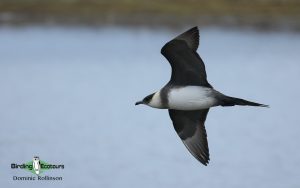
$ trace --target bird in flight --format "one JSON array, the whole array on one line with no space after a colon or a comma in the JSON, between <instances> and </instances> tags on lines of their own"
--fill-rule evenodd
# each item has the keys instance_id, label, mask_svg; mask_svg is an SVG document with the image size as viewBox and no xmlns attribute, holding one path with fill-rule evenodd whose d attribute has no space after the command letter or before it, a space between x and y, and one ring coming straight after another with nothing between
<instances>
[{"instance_id":1,"label":"bird in flight","mask_svg":"<svg viewBox=\"0 0 300 188\"><path fill-rule=\"evenodd\" d=\"M199 31L197 27L194 27L189 30L181 34L165 44L161 49L161 53L170 63L172 71L170 81L160 90L147 96L141 101L136 102L135 105L143 104L154 108L163 109L168 109L170 117L173 123L174 128L186 147L193 156L204 165L208 165L210 158L206 131L204 125L209 108L217 106L227 106L242 105L264 107L269 107L266 105L257 103L238 98L227 96L214 89L208 82L204 64L200 56L196 51L199 45Z\"/></svg>"}]
</instances>

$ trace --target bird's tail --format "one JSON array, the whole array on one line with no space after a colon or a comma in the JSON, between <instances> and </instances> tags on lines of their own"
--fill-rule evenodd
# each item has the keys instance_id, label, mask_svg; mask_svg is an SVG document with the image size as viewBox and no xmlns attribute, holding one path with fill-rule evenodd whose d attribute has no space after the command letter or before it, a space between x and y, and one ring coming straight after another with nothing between
<instances>
[{"instance_id":1,"label":"bird's tail","mask_svg":"<svg viewBox=\"0 0 300 188\"><path fill-rule=\"evenodd\" d=\"M270 107L267 105L258 103L249 101L242 99L233 97L225 96L222 101L220 105L223 106L233 106L235 105L250 106L266 107Z\"/></svg>"}]
</instances>

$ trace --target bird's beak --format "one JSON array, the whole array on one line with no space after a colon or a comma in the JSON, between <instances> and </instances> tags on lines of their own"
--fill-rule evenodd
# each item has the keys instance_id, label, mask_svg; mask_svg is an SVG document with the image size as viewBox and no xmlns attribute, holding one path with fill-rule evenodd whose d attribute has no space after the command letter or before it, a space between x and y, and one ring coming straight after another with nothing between
<instances>
[{"instance_id":1,"label":"bird's beak","mask_svg":"<svg viewBox=\"0 0 300 188\"><path fill-rule=\"evenodd\" d=\"M143 101L139 101L134 104L136 105L143 104Z\"/></svg>"}]
</instances>

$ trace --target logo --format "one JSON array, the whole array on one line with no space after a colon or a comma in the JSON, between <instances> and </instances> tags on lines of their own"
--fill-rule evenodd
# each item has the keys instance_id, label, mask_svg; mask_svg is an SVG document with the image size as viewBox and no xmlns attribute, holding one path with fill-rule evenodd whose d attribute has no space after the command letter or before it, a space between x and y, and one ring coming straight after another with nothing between
<instances>
[{"instance_id":1,"label":"logo","mask_svg":"<svg viewBox=\"0 0 300 188\"><path fill-rule=\"evenodd\" d=\"M51 164L42 160L37 156L34 156L32 161L29 161L23 164L11 163L11 169L22 169L35 175L37 176L13 176L13 180L62 180L62 178L61 176L55 177L44 175L40 175L49 170L60 170L64 169L64 165L62 164Z\"/></svg>"}]
</instances>

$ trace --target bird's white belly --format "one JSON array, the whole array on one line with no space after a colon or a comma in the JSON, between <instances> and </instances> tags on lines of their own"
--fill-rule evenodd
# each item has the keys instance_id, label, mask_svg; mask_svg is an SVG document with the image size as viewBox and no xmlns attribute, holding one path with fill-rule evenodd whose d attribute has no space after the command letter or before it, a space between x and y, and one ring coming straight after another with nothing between
<instances>
[{"instance_id":1,"label":"bird's white belly","mask_svg":"<svg viewBox=\"0 0 300 188\"><path fill-rule=\"evenodd\" d=\"M33 164L34 162L33 166L35 170L39 170L40 166L38 162L34 161Z\"/></svg>"},{"instance_id":2,"label":"bird's white belly","mask_svg":"<svg viewBox=\"0 0 300 188\"><path fill-rule=\"evenodd\" d=\"M169 109L182 110L195 110L206 109L216 105L217 101L214 96L214 90L210 88L198 86L187 86L185 87L174 88L169 92L168 99L168 105Z\"/></svg>"}]
</instances>

